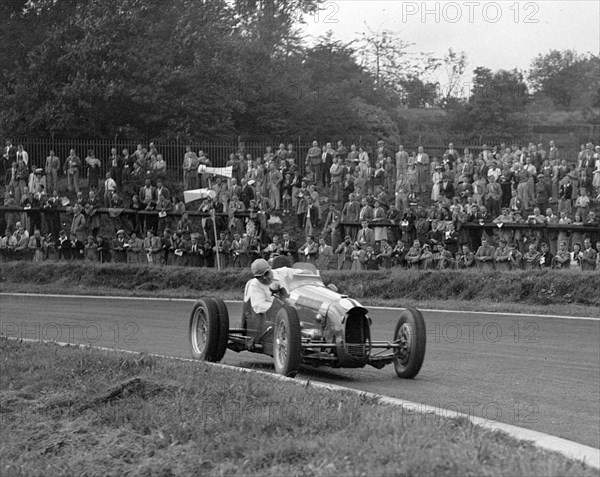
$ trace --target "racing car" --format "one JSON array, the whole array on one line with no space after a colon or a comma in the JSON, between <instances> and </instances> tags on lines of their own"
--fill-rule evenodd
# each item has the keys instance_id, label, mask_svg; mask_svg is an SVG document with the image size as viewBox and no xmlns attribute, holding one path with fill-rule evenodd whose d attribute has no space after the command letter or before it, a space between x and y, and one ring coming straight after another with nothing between
<instances>
[{"instance_id":1,"label":"racing car","mask_svg":"<svg viewBox=\"0 0 600 477\"><path fill-rule=\"evenodd\" d=\"M247 351L273 356L276 373L293 378L299 371L301 365L328 366L335 368L360 368L369 365L379 369L393 362L398 378L414 378L420 371L424 358L426 346L426 330L422 315L418 310L410 308L401 311L391 341L374 341L371 337L371 319L366 308L354 299L339 293L334 285L325 286L320 274L312 264L298 263L292 266L297 270L290 281L272 293L274 297L273 304L267 312L258 314L253 311L249 300L244 301L239 329L231 326L227 306L221 299L207 297L198 299L194 304L189 323L189 336L192 354L195 358L211 362L220 362L228 348L236 352Z\"/></svg>"}]
</instances>

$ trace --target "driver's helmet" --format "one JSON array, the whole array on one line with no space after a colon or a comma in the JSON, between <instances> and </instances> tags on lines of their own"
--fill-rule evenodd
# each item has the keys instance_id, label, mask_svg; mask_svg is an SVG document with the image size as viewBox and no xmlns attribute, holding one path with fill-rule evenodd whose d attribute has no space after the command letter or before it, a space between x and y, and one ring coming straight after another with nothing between
<instances>
[{"instance_id":1,"label":"driver's helmet","mask_svg":"<svg viewBox=\"0 0 600 477\"><path fill-rule=\"evenodd\" d=\"M251 271L253 276L257 278L261 277L266 273L271 270L271 268L268 263L265 259L256 259L251 265Z\"/></svg>"}]
</instances>

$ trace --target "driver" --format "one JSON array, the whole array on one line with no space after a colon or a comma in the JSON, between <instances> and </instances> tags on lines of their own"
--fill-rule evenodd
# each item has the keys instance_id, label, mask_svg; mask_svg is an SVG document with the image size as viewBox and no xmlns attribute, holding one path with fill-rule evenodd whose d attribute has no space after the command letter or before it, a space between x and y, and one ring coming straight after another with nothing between
<instances>
[{"instance_id":1,"label":"driver","mask_svg":"<svg viewBox=\"0 0 600 477\"><path fill-rule=\"evenodd\" d=\"M292 278L295 273L302 273L302 270L284 267L273 270L265 259L257 259L251 265L251 271L254 278L247 282L244 295L244 302L249 300L253 310L256 314L264 313L269 310L274 300L272 292L280 290L283 286L282 282L284 283Z\"/></svg>"}]
</instances>

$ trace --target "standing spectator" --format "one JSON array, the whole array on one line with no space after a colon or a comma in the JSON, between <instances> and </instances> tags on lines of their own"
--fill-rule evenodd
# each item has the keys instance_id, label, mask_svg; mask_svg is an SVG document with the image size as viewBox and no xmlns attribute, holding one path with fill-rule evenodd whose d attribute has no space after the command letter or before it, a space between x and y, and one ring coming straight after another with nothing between
<instances>
[{"instance_id":1,"label":"standing spectator","mask_svg":"<svg viewBox=\"0 0 600 477\"><path fill-rule=\"evenodd\" d=\"M69 156L65 159L64 169L67 176L68 186L68 190L71 191L79 192L79 184L80 170L82 165L81 160L77 155L74 149L71 149ZM94 184L90 183L90 188L93 188ZM97 183L95 185L97 188Z\"/></svg>"},{"instance_id":2,"label":"standing spectator","mask_svg":"<svg viewBox=\"0 0 600 477\"><path fill-rule=\"evenodd\" d=\"M408 166L408 161L409 157L407 152L404 150L404 146L400 144L399 150L396 154L396 184L404 184L406 177L406 173Z\"/></svg>"},{"instance_id":3,"label":"standing spectator","mask_svg":"<svg viewBox=\"0 0 600 477\"><path fill-rule=\"evenodd\" d=\"M24 145L20 144L17 149L17 161L22 160L28 168L29 167L30 167L29 161L29 157L28 152L24 150Z\"/></svg>"},{"instance_id":4,"label":"standing spectator","mask_svg":"<svg viewBox=\"0 0 600 477\"><path fill-rule=\"evenodd\" d=\"M60 157L56 156L53 150L50 150L49 154L46 159L45 167L46 177L46 190L52 191L58 188L58 172L60 169Z\"/></svg>"},{"instance_id":5,"label":"standing spectator","mask_svg":"<svg viewBox=\"0 0 600 477\"><path fill-rule=\"evenodd\" d=\"M87 228L87 224L85 216L84 216L82 207L79 205L75 205L73 209L74 216L72 221L71 228L71 234L75 236L81 243L85 242L87 234L86 233Z\"/></svg>"},{"instance_id":6,"label":"standing spectator","mask_svg":"<svg viewBox=\"0 0 600 477\"><path fill-rule=\"evenodd\" d=\"M486 202L485 204L488 211L495 217L500 214L500 206L502 195L502 191L500 185L496 181L495 177L492 175L488 177L490 182L486 185L486 192L485 196Z\"/></svg>"},{"instance_id":7,"label":"standing spectator","mask_svg":"<svg viewBox=\"0 0 600 477\"><path fill-rule=\"evenodd\" d=\"M352 238L350 235L346 235L344 241L336 248L335 252L338 256L338 270L350 270L352 267L352 263L353 261L352 256L354 249L352 242Z\"/></svg>"},{"instance_id":8,"label":"standing spectator","mask_svg":"<svg viewBox=\"0 0 600 477\"><path fill-rule=\"evenodd\" d=\"M341 184L344 178L347 170L341 157L338 157L336 162L331 167L329 172L331 179L331 191L333 199L337 203L340 199Z\"/></svg>"},{"instance_id":9,"label":"standing spectator","mask_svg":"<svg viewBox=\"0 0 600 477\"><path fill-rule=\"evenodd\" d=\"M419 146L417 155L416 156L416 164L418 171L418 180L419 184L418 188L418 192L423 192L428 190L429 185L431 177L430 176L430 169L429 165L430 163L428 154L425 153L423 147Z\"/></svg>"},{"instance_id":10,"label":"standing spectator","mask_svg":"<svg viewBox=\"0 0 600 477\"><path fill-rule=\"evenodd\" d=\"M14 194L16 203L20 205L22 201L22 196L25 190L28 186L29 173L29 169L27 165L24 161L23 156L17 153L17 162L15 172L15 177Z\"/></svg>"},{"instance_id":11,"label":"standing spectator","mask_svg":"<svg viewBox=\"0 0 600 477\"><path fill-rule=\"evenodd\" d=\"M317 141L313 141L312 146L309 150L307 154L306 161L306 165L311 167L315 174L315 180L318 181L322 180L322 171L323 165L321 148L319 148Z\"/></svg>"},{"instance_id":12,"label":"standing spectator","mask_svg":"<svg viewBox=\"0 0 600 477\"><path fill-rule=\"evenodd\" d=\"M316 264L318 270L327 270L332 268L332 262L334 256L332 246L328 245L323 237L319 238L318 252L318 256Z\"/></svg>"},{"instance_id":13,"label":"standing spectator","mask_svg":"<svg viewBox=\"0 0 600 477\"><path fill-rule=\"evenodd\" d=\"M369 224L367 220L362 220L361 225L362 228L358 231L356 238L356 242L361 246L363 250L368 246L373 246L375 242L375 233L373 229L369 228Z\"/></svg>"},{"instance_id":14,"label":"standing spectator","mask_svg":"<svg viewBox=\"0 0 600 477\"><path fill-rule=\"evenodd\" d=\"M596 261L598 252L592 248L591 244L591 240L585 237L583 249L581 257L581 269L584 271L593 271L596 266Z\"/></svg>"},{"instance_id":15,"label":"standing spectator","mask_svg":"<svg viewBox=\"0 0 600 477\"><path fill-rule=\"evenodd\" d=\"M280 188L283 181L283 177L280 171L276 166L275 162L270 162L268 167L268 171L266 180L267 188L268 186L269 200L270 202L277 211L281 209L281 192Z\"/></svg>"},{"instance_id":16,"label":"standing spectator","mask_svg":"<svg viewBox=\"0 0 600 477\"><path fill-rule=\"evenodd\" d=\"M540 261L541 253L537 251L535 243L531 243L529 246L528 251L522 256L525 270L529 270L534 269L539 267Z\"/></svg>"},{"instance_id":17,"label":"standing spectator","mask_svg":"<svg viewBox=\"0 0 600 477\"><path fill-rule=\"evenodd\" d=\"M13 146L12 141L8 139L5 146L3 153L2 160L0 168L0 177L4 178L6 173L12 165L12 164L17 162L17 149Z\"/></svg>"},{"instance_id":18,"label":"standing spectator","mask_svg":"<svg viewBox=\"0 0 600 477\"><path fill-rule=\"evenodd\" d=\"M192 190L198 188L198 168L199 164L198 157L194 151L193 153L191 146L187 146L186 151L183 162L183 176L184 190Z\"/></svg>"},{"instance_id":19,"label":"standing spectator","mask_svg":"<svg viewBox=\"0 0 600 477\"><path fill-rule=\"evenodd\" d=\"M111 154L109 160L110 170L111 176L114 180L119 191L122 190L123 183L122 182L123 175L124 161L122 157L117 153L117 148L111 148Z\"/></svg>"}]
</instances>

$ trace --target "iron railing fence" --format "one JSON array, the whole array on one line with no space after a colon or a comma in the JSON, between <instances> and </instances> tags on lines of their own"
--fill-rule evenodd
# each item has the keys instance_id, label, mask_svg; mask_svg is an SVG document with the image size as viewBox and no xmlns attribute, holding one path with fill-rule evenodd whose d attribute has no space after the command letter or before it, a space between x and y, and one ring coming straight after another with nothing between
<instances>
[{"instance_id":1,"label":"iron railing fence","mask_svg":"<svg viewBox=\"0 0 600 477\"><path fill-rule=\"evenodd\" d=\"M109 159L112 147L116 148L120 155L125 147L132 153L136 150L138 142L148 147L148 142L143 142L124 140L90 139L22 138L13 139L15 145L22 144L29 155L30 164L42 168L51 149L61 160L61 168L70 151L73 148L82 160L86 157L89 149L93 149L102 164L102 175L110 168ZM155 141L154 143L159 153L163 155L171 174L182 178L183 159L187 145L191 146L194 152L204 151L215 167L224 167L231 153L241 151L242 143L245 152L254 158L265 154L267 146L271 146L274 152L279 148L279 142L253 141L240 142L236 140L229 141L212 141L193 143L174 141ZM422 145L430 157L434 156L441 157L448 146L449 142L453 142L455 149L461 152L466 146L475 154L480 152L484 144L490 147L504 143L513 144L510 139L480 137L476 139L464 140L450 138L437 141L421 141L420 135L410 135L403 140L404 149L410 153ZM575 161L579 150L579 139L572 136L563 136L558 140L554 139L563 156L570 161ZM297 157L299 166L302 170L309 149L313 142L299 139L291 142ZM347 148L352 144L364 147L369 153L377 148L377 140L370 138L360 138L356 141L343 141ZM537 135L526 142L520 142L525 145L529 142L542 143L547 147L548 141L554 138L550 135ZM398 144L386 144L391 153L398 151ZM335 149L337 140L331 141ZM320 140L319 145L329 142Z\"/></svg>"}]
</instances>

